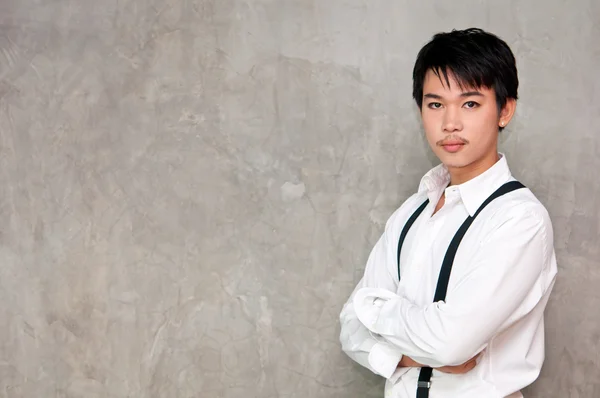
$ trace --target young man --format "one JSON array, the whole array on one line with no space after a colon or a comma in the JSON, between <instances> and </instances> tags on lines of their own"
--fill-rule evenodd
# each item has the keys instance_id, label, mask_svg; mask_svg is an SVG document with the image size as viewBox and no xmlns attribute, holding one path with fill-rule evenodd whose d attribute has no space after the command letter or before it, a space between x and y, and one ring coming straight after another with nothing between
<instances>
[{"instance_id":1,"label":"young man","mask_svg":"<svg viewBox=\"0 0 600 398\"><path fill-rule=\"evenodd\" d=\"M387 379L384 397L405 398L481 398L522 397L520 390L538 378L544 358L544 332L543 313L557 273L553 244L553 230L547 211L531 192L512 178L505 156L497 151L498 133L510 122L516 107L518 80L514 56L507 44L496 36L477 28L438 34L419 52L413 72L413 96L420 110L427 140L442 164L429 171L422 179L418 191L392 214L381 237L370 254L363 277L342 310L340 339L344 351L355 361Z\"/></svg>"}]
</instances>

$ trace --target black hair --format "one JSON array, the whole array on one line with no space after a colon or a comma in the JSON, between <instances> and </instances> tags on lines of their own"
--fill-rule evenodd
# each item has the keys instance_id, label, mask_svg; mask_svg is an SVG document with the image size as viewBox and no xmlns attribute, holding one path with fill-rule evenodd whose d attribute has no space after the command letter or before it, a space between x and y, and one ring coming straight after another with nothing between
<instances>
[{"instance_id":1,"label":"black hair","mask_svg":"<svg viewBox=\"0 0 600 398\"><path fill-rule=\"evenodd\" d=\"M478 88L483 87L494 89L498 108L500 111L509 98L518 99L518 78L515 58L507 43L498 37L481 29L475 28L470 28L465 30L454 30L450 32L437 34L419 51L413 71L413 97L421 110L423 101L423 87L426 74L428 70L432 70L440 78L444 77L445 82L450 85L448 74L451 73L461 87Z\"/></svg>"}]
</instances>

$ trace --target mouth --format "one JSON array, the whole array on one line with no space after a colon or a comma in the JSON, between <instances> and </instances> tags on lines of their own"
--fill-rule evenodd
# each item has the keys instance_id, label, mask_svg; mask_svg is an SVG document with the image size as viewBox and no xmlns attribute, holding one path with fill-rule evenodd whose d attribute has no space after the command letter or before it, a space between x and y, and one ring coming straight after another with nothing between
<instances>
[{"instance_id":1,"label":"mouth","mask_svg":"<svg viewBox=\"0 0 600 398\"><path fill-rule=\"evenodd\" d=\"M455 153L459 151L463 148L465 144L461 142L448 142L441 145L444 150L451 153Z\"/></svg>"}]
</instances>

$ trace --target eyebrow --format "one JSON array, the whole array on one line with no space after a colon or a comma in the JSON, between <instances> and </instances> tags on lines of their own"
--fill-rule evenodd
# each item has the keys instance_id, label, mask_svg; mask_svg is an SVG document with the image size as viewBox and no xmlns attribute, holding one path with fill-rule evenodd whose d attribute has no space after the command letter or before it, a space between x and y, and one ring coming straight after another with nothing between
<instances>
[{"instance_id":1,"label":"eyebrow","mask_svg":"<svg viewBox=\"0 0 600 398\"><path fill-rule=\"evenodd\" d=\"M461 93L460 97L465 97L478 96L482 97L484 96L481 92L477 91L468 91L470 92L465 92ZM437 94L429 93L425 94L424 93L424 98L439 99L443 99L443 97Z\"/></svg>"}]
</instances>

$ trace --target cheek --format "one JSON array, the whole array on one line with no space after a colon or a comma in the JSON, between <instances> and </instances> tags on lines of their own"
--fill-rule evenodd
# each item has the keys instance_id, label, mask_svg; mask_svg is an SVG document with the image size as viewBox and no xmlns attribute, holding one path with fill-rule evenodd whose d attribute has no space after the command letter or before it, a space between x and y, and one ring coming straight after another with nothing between
<instances>
[{"instance_id":1,"label":"cheek","mask_svg":"<svg viewBox=\"0 0 600 398\"><path fill-rule=\"evenodd\" d=\"M489 132L494 130L497 126L497 117L495 112L482 112L480 113L474 113L467 116L463 119L465 129L469 131Z\"/></svg>"},{"instance_id":2,"label":"cheek","mask_svg":"<svg viewBox=\"0 0 600 398\"><path fill-rule=\"evenodd\" d=\"M496 122L494 116L490 117L481 117L471 120L469 124L465 123L465 128L461 136L469 140L472 148L479 148L483 149L495 144L497 135L496 130Z\"/></svg>"},{"instance_id":3,"label":"cheek","mask_svg":"<svg viewBox=\"0 0 600 398\"><path fill-rule=\"evenodd\" d=\"M434 110L426 108L425 107L421 113L421 117L424 125L425 124L432 125L440 122L442 113L441 110Z\"/></svg>"},{"instance_id":4,"label":"cheek","mask_svg":"<svg viewBox=\"0 0 600 398\"><path fill-rule=\"evenodd\" d=\"M423 121L423 127L425 135L426 140L431 144L432 144L438 141L439 139L435 133L438 130L430 123Z\"/></svg>"},{"instance_id":5,"label":"cheek","mask_svg":"<svg viewBox=\"0 0 600 398\"><path fill-rule=\"evenodd\" d=\"M485 109L482 109L477 112L472 113L469 118L471 123L478 126L481 129L487 130L494 127L497 123L498 120L496 108L489 107L485 107Z\"/></svg>"},{"instance_id":6,"label":"cheek","mask_svg":"<svg viewBox=\"0 0 600 398\"><path fill-rule=\"evenodd\" d=\"M423 127L428 138L439 133L441 129L441 121L438 115L430 112L425 111L421 114Z\"/></svg>"}]
</instances>

